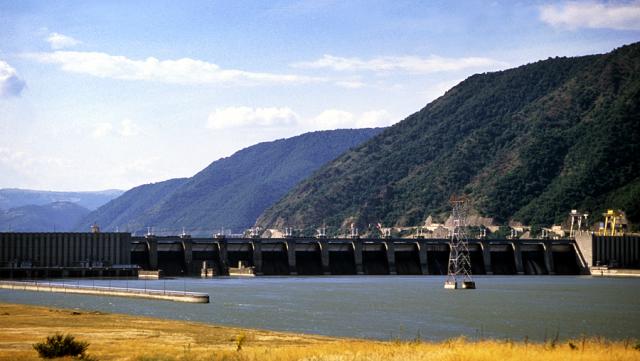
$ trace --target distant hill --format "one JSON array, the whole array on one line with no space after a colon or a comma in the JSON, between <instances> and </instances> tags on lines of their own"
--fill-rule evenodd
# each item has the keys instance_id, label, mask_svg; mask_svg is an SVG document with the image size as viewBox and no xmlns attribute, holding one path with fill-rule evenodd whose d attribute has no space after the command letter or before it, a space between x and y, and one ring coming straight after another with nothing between
<instances>
[{"instance_id":1,"label":"distant hill","mask_svg":"<svg viewBox=\"0 0 640 361\"><path fill-rule=\"evenodd\" d=\"M113 199L121 195L124 192L120 190L111 190L83 192L70 192L48 191L10 188L0 189L0 208L5 210L28 205L44 205L56 202L67 202L74 203L90 210L93 210Z\"/></svg>"},{"instance_id":2,"label":"distant hill","mask_svg":"<svg viewBox=\"0 0 640 361\"><path fill-rule=\"evenodd\" d=\"M88 209L71 202L55 202L43 205L29 205L13 208L6 210L0 210L0 232L32 232L71 231L78 221L89 213Z\"/></svg>"},{"instance_id":3,"label":"distant hill","mask_svg":"<svg viewBox=\"0 0 640 361\"><path fill-rule=\"evenodd\" d=\"M419 111L321 168L315 175L300 183L278 202L262 214L257 223L263 226L286 225L309 228L323 224L346 227L352 220L362 227L379 221L387 225L419 225L430 215L443 218L451 211L447 200L453 193L469 195L476 212L502 222L517 220L528 224L547 225L563 220L571 209L582 209L595 213L591 220L599 219L599 213L608 208L625 209L631 222L640 222L640 44L636 43L606 54L571 58L554 58L503 71L471 76Z\"/></svg>"},{"instance_id":4,"label":"distant hill","mask_svg":"<svg viewBox=\"0 0 640 361\"><path fill-rule=\"evenodd\" d=\"M158 183L143 185L132 189L86 216L77 226L77 230L86 230L95 221L104 230L115 230L135 232L144 232L147 226L153 226L156 234L181 232L182 227L194 235L203 234L209 235L222 227L237 232L241 232L252 225L260 214L279 199L298 182L312 174L316 170L350 148L356 146L379 133L382 129L350 129L307 133L296 137L257 144L239 151L229 157L217 160L191 178L170 180Z\"/></svg>"}]
</instances>

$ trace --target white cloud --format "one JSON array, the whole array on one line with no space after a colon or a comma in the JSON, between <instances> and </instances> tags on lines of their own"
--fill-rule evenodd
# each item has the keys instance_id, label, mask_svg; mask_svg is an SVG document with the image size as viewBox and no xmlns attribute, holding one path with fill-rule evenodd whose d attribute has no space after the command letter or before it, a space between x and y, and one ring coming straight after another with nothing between
<instances>
[{"instance_id":1,"label":"white cloud","mask_svg":"<svg viewBox=\"0 0 640 361\"><path fill-rule=\"evenodd\" d=\"M56 50L65 48L72 47L81 43L81 42L74 38L69 36L64 35L59 33L54 32L50 33L46 40L50 45L52 49Z\"/></svg>"},{"instance_id":2,"label":"white cloud","mask_svg":"<svg viewBox=\"0 0 640 361\"><path fill-rule=\"evenodd\" d=\"M25 86L24 81L18 77L16 70L7 63L1 60L0 61L0 97L19 96Z\"/></svg>"},{"instance_id":3,"label":"white cloud","mask_svg":"<svg viewBox=\"0 0 640 361\"><path fill-rule=\"evenodd\" d=\"M92 137L97 138L101 138L113 135L124 137L130 137L138 135L141 131L141 127L129 118L126 118L120 122L119 126L115 126L110 122L99 122L92 125L93 129L91 133Z\"/></svg>"},{"instance_id":4,"label":"white cloud","mask_svg":"<svg viewBox=\"0 0 640 361\"><path fill-rule=\"evenodd\" d=\"M254 108L241 106L243 107L230 107L217 109L210 113L208 118L207 127L212 129L240 128L245 127L274 127L289 126L294 124L298 121L298 116L294 111L287 107L276 107Z\"/></svg>"},{"instance_id":5,"label":"white cloud","mask_svg":"<svg viewBox=\"0 0 640 361\"><path fill-rule=\"evenodd\" d=\"M102 78L108 78L126 80L141 80L180 84L243 84L247 85L268 84L289 84L327 81L325 79L288 74L263 73L221 68L216 64L189 58L183 58L175 60L160 60L153 57L149 57L143 60L136 60L121 56L116 56L99 52L55 51L56 52L29 54L28 56L40 62L58 64L64 71L89 75Z\"/></svg>"},{"instance_id":6,"label":"white cloud","mask_svg":"<svg viewBox=\"0 0 640 361\"><path fill-rule=\"evenodd\" d=\"M126 118L121 123L121 127L119 131L120 135L124 137L128 137L135 136L139 134L141 129L137 124L130 119Z\"/></svg>"},{"instance_id":7,"label":"white cloud","mask_svg":"<svg viewBox=\"0 0 640 361\"><path fill-rule=\"evenodd\" d=\"M630 3L608 3L586 2L568 2L561 5L545 5L540 8L540 19L544 22L556 27L563 27L571 29L584 28L606 28L620 30L640 30L640 1L635 1Z\"/></svg>"},{"instance_id":8,"label":"white cloud","mask_svg":"<svg viewBox=\"0 0 640 361\"><path fill-rule=\"evenodd\" d=\"M363 127L382 127L391 125L390 121L392 116L385 110L374 110L365 112L360 116L356 124L358 128Z\"/></svg>"},{"instance_id":9,"label":"white cloud","mask_svg":"<svg viewBox=\"0 0 640 361\"><path fill-rule=\"evenodd\" d=\"M383 127L393 124L393 117L385 110L374 110L365 112L358 115L344 110L336 109L327 109L322 112L309 121L309 126L313 129L327 129L356 128Z\"/></svg>"},{"instance_id":10,"label":"white cloud","mask_svg":"<svg viewBox=\"0 0 640 361\"><path fill-rule=\"evenodd\" d=\"M392 124L393 117L385 110L372 110L357 114L339 109L327 109L312 117L301 117L289 107L276 107L256 108L240 106L242 107L235 107L219 108L209 114L207 128L212 129L255 128L277 128L286 127L300 131L308 131L350 128L383 127Z\"/></svg>"},{"instance_id":11,"label":"white cloud","mask_svg":"<svg viewBox=\"0 0 640 361\"><path fill-rule=\"evenodd\" d=\"M101 138L110 135L113 129L113 125L111 123L107 122L101 122L95 124L93 129L92 136L95 138Z\"/></svg>"},{"instance_id":12,"label":"white cloud","mask_svg":"<svg viewBox=\"0 0 640 361\"><path fill-rule=\"evenodd\" d=\"M320 114L313 118L312 124L319 129L328 129L347 128L351 128L355 127L355 116L350 112L342 110L336 109L327 109L320 113Z\"/></svg>"},{"instance_id":13,"label":"white cloud","mask_svg":"<svg viewBox=\"0 0 640 361\"><path fill-rule=\"evenodd\" d=\"M46 155L35 155L27 151L16 150L4 147L0 147L0 164L7 166L21 172L37 175L44 169L55 167L60 168L69 168L72 166L70 161L67 159Z\"/></svg>"},{"instance_id":14,"label":"white cloud","mask_svg":"<svg viewBox=\"0 0 640 361\"><path fill-rule=\"evenodd\" d=\"M361 88L365 86L365 83L364 83L360 81L337 81L335 84L341 87L349 89L356 89Z\"/></svg>"},{"instance_id":15,"label":"white cloud","mask_svg":"<svg viewBox=\"0 0 640 361\"><path fill-rule=\"evenodd\" d=\"M292 64L292 67L310 69L320 69L327 68L336 71L357 71L390 72L395 71L411 73L430 73L462 70L472 68L492 68L503 67L509 64L489 58L480 57L447 58L433 55L425 58L414 56L392 56L378 57L366 60L358 58L351 58L339 57L331 55L325 55L321 58L313 61L296 63Z\"/></svg>"}]
</instances>

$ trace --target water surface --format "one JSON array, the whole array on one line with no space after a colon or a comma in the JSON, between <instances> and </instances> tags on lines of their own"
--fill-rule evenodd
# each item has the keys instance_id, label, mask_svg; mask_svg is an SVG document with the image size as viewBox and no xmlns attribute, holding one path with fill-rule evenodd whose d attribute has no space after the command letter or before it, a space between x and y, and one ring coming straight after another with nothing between
<instances>
[{"instance_id":1,"label":"water surface","mask_svg":"<svg viewBox=\"0 0 640 361\"><path fill-rule=\"evenodd\" d=\"M92 285L183 290L210 293L211 304L191 304L139 299L0 290L0 302L18 303L132 314L245 327L351 337L386 339L394 338L439 340L464 335L470 338L484 337L541 340L554 337L567 338L585 335L597 335L615 339L640 338L640 279L622 278L595 278L584 276L520 276L506 277L494 276L476 277L477 290L443 290L443 277L425 276L347 276L343 277L276 277L200 279L184 278L151 281L131 280L64 280L68 282Z\"/></svg>"}]
</instances>

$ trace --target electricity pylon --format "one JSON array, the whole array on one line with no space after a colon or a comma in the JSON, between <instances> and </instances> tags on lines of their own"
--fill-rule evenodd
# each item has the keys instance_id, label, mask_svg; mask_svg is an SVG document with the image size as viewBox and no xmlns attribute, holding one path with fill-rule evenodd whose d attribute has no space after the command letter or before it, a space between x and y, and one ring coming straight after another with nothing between
<instances>
[{"instance_id":1,"label":"electricity pylon","mask_svg":"<svg viewBox=\"0 0 640 361\"><path fill-rule=\"evenodd\" d=\"M469 204L468 198L464 196L458 197L454 195L450 199L452 209L453 229L451 230L449 243L450 251L447 277L445 281L444 288L449 289L456 289L460 288L467 289L475 289L475 283L472 279L471 274L471 267L467 239L467 219Z\"/></svg>"}]
</instances>

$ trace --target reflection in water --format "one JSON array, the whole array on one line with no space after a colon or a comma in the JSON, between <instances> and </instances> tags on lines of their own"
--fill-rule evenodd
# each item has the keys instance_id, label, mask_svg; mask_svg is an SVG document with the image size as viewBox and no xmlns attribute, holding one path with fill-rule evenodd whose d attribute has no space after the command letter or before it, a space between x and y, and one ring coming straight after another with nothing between
<instances>
[{"instance_id":1,"label":"reflection in water","mask_svg":"<svg viewBox=\"0 0 640 361\"><path fill-rule=\"evenodd\" d=\"M463 335L470 337L525 338L541 340L559 333L561 338L578 337L582 335L599 335L619 339L630 337L640 339L640 279L613 279L569 276L552 276L476 277L477 290L443 290L443 277L427 276L336 276L330 277L275 277L198 279L182 278L152 281L130 280L72 280L86 284L106 285L208 292L211 297L211 304L188 304L160 301L0 290L0 302L20 303L96 310L221 324L246 327L353 337L380 338L422 338L436 340Z\"/></svg>"}]
</instances>

